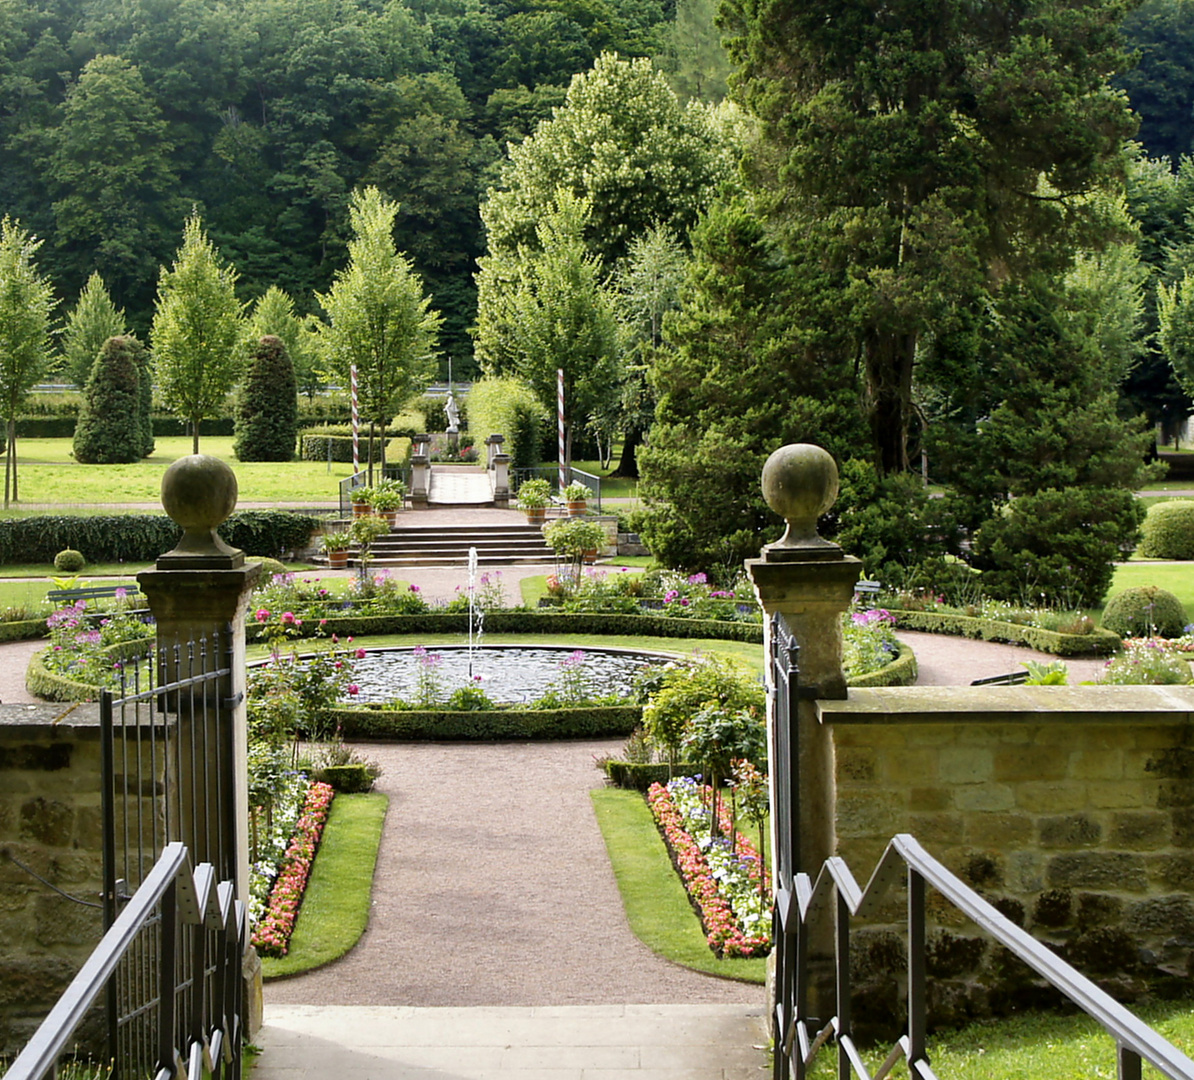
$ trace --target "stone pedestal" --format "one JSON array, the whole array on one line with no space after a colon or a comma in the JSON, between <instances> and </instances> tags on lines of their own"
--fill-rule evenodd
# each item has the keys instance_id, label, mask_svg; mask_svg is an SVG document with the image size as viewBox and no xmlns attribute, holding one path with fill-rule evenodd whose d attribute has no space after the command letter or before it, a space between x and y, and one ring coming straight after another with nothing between
<instances>
[{"instance_id":1,"label":"stone pedestal","mask_svg":"<svg viewBox=\"0 0 1194 1080\"><path fill-rule=\"evenodd\" d=\"M745 563L764 613L766 656L774 656L772 615L782 614L798 644L797 687L814 692L812 697L799 697L789 703L787 744L796 748L796 772L790 779L790 834L793 839L790 874L807 873L814 881L825 860L835 854L833 744L828 732L820 724L813 698L838 699L847 697L842 660L841 615L849 608L863 564L816 534L816 519L833 505L838 492L837 468L829 454L819 447L800 444L779 449L769 459L763 473L763 491L770 506L789 524L781 540L763 549L760 558ZM808 953L817 973L810 1005L816 1015L830 1015L833 994L832 971L833 944L831 926L813 936ZM777 723L775 675L768 665L768 760L776 762ZM777 835L778 815L773 772L772 809L772 848L778 870L783 859Z\"/></svg>"}]
</instances>

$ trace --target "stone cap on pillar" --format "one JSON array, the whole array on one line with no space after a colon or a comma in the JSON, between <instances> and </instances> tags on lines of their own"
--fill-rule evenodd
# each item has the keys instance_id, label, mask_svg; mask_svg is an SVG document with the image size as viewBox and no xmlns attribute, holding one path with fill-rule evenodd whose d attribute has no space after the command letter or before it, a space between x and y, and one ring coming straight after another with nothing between
<instances>
[{"instance_id":1,"label":"stone cap on pillar","mask_svg":"<svg viewBox=\"0 0 1194 1080\"><path fill-rule=\"evenodd\" d=\"M156 564L158 570L203 570L238 569L244 565L244 552L227 545L216 533L216 528L225 521L235 508L238 494L237 480L232 469L220 459L207 455L190 455L177 460L166 470L161 483L161 500L166 513L185 531L176 548L158 557Z\"/></svg>"},{"instance_id":2,"label":"stone cap on pillar","mask_svg":"<svg viewBox=\"0 0 1194 1080\"><path fill-rule=\"evenodd\" d=\"M819 536L817 532L817 519L834 505L839 491L838 469L832 456L822 448L813 444L800 443L783 446L770 455L762 470L762 491L769 506L788 522L785 533L779 540L762 548L762 559L767 562L785 562L819 560L841 560L844 556L840 546Z\"/></svg>"}]
</instances>

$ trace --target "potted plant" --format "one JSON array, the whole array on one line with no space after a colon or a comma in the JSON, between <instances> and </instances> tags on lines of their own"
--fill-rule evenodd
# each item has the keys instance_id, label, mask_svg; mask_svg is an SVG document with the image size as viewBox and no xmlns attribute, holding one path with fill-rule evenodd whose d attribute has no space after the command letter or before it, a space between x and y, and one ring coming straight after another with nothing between
<instances>
[{"instance_id":1,"label":"potted plant","mask_svg":"<svg viewBox=\"0 0 1194 1080\"><path fill-rule=\"evenodd\" d=\"M561 495L567 504L570 516L582 516L586 510L589 488L584 484L578 481L573 481L563 488Z\"/></svg>"},{"instance_id":2,"label":"potted plant","mask_svg":"<svg viewBox=\"0 0 1194 1080\"><path fill-rule=\"evenodd\" d=\"M330 569L342 569L347 566L348 552L353 543L353 539L350 533L346 531L339 531L326 534L323 538L322 545L328 559L328 565Z\"/></svg>"},{"instance_id":3,"label":"potted plant","mask_svg":"<svg viewBox=\"0 0 1194 1080\"><path fill-rule=\"evenodd\" d=\"M598 522L575 518L561 518L547 525L544 532L546 542L556 554L557 560L562 556L568 560L573 582L579 581L581 564L587 559L592 562L605 538L604 528Z\"/></svg>"},{"instance_id":4,"label":"potted plant","mask_svg":"<svg viewBox=\"0 0 1194 1080\"><path fill-rule=\"evenodd\" d=\"M352 504L354 518L365 516L370 513L371 508L370 501L372 497L373 489L367 485L360 485L350 490L349 497Z\"/></svg>"},{"instance_id":5,"label":"potted plant","mask_svg":"<svg viewBox=\"0 0 1194 1080\"><path fill-rule=\"evenodd\" d=\"M373 488L369 500L369 504L373 510L385 518L390 526L395 525L398 512L402 509L406 492L406 485L400 480L383 480Z\"/></svg>"},{"instance_id":6,"label":"potted plant","mask_svg":"<svg viewBox=\"0 0 1194 1080\"><path fill-rule=\"evenodd\" d=\"M523 482L519 488L517 494L519 506L525 513L528 521L533 524L543 522L546 517L546 510L551 498L551 486L549 480L542 478L533 478Z\"/></svg>"}]
</instances>

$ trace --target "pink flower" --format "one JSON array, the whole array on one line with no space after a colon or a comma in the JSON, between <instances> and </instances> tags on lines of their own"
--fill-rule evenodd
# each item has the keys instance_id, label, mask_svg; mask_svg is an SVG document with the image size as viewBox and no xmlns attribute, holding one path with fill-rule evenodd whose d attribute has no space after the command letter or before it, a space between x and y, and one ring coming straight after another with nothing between
<instances>
[{"instance_id":1,"label":"pink flower","mask_svg":"<svg viewBox=\"0 0 1194 1080\"><path fill-rule=\"evenodd\" d=\"M334 645L339 643L339 638L337 633L333 633L331 637L331 641Z\"/></svg>"},{"instance_id":2,"label":"pink flower","mask_svg":"<svg viewBox=\"0 0 1194 1080\"><path fill-rule=\"evenodd\" d=\"M262 608L257 610L255 614L256 619L260 624L269 620L270 612L266 609Z\"/></svg>"},{"instance_id":3,"label":"pink flower","mask_svg":"<svg viewBox=\"0 0 1194 1080\"><path fill-rule=\"evenodd\" d=\"M288 626L292 626L296 624L296 620L294 614L288 611L283 613L281 620L283 625Z\"/></svg>"},{"instance_id":4,"label":"pink flower","mask_svg":"<svg viewBox=\"0 0 1194 1080\"><path fill-rule=\"evenodd\" d=\"M366 650L362 647L360 647L356 650L355 655L356 659L364 659L366 655Z\"/></svg>"},{"instance_id":5,"label":"pink flower","mask_svg":"<svg viewBox=\"0 0 1194 1080\"><path fill-rule=\"evenodd\" d=\"M421 591L419 586L415 584L409 584L409 591L414 593L418 593Z\"/></svg>"},{"instance_id":6,"label":"pink flower","mask_svg":"<svg viewBox=\"0 0 1194 1080\"><path fill-rule=\"evenodd\" d=\"M359 693L360 689L358 685L354 683L350 683L347 688L347 691L350 696L355 696Z\"/></svg>"}]
</instances>

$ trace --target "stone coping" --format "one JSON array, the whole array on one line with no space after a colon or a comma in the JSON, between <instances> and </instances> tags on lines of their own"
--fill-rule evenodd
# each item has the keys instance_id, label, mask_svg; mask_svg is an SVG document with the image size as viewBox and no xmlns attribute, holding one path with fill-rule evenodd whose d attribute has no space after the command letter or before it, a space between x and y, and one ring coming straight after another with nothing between
<instances>
[{"instance_id":1,"label":"stone coping","mask_svg":"<svg viewBox=\"0 0 1194 1080\"><path fill-rule=\"evenodd\" d=\"M1061 686L917 687L851 688L846 700L817 700L816 705L818 720L824 724L937 723L1002 724L1059 722L1098 723L1186 723L1194 721L1194 686L1116 686Z\"/></svg>"},{"instance_id":2,"label":"stone coping","mask_svg":"<svg viewBox=\"0 0 1194 1080\"><path fill-rule=\"evenodd\" d=\"M69 730L74 734L85 732L98 736L100 717L99 705L95 703L59 703L48 702L40 704L0 704L0 728L20 728L30 734L63 732Z\"/></svg>"}]
</instances>

